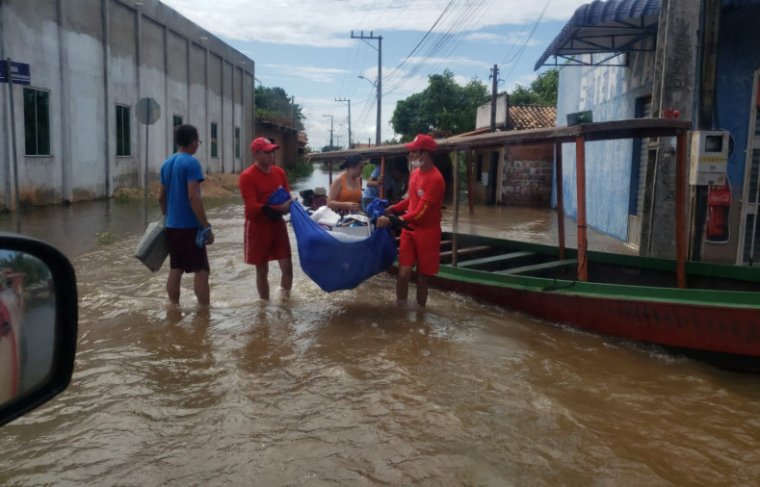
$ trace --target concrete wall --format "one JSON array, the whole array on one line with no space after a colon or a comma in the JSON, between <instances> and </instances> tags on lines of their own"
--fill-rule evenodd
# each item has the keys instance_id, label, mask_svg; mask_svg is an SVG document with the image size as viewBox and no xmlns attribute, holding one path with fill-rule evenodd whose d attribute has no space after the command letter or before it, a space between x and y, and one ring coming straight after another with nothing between
<instances>
[{"instance_id":1,"label":"concrete wall","mask_svg":"<svg viewBox=\"0 0 760 487\"><path fill-rule=\"evenodd\" d=\"M628 67L565 67L560 70L557 110L557 126L567 126L567 114L588 110L592 111L593 121L597 122L635 118L636 99L652 93L653 52L631 53ZM593 142L586 144L587 217L589 226L626 241L633 158L633 141L615 141ZM566 213L574 217L577 215L577 203L575 169L575 144L563 144L563 183L564 205Z\"/></svg>"},{"instance_id":2,"label":"concrete wall","mask_svg":"<svg viewBox=\"0 0 760 487\"><path fill-rule=\"evenodd\" d=\"M23 205L49 204L111 196L118 188L144 185L146 173L149 181L155 181L161 164L173 148L173 115L181 116L184 122L196 125L204 142L198 156L208 173L239 171L250 164L250 151L241 150L239 160L235 155L235 126L240 128L240 143L245 147L253 136L253 61L156 0L144 0L140 6L125 0L3 0L0 4L0 55L31 65L31 88L48 91L51 141L50 156L25 156L23 86L0 85L0 187L2 208L15 207L14 159L18 161L19 196ZM131 111L131 155L116 157L116 105L128 106ZM147 128L134 119L136 103L143 97L151 97L161 105L161 120ZM210 122L217 122L219 155L210 159ZM12 125L9 107L9 89L12 93L15 116ZM14 155L12 135L15 127L16 151Z\"/></svg>"}]
</instances>

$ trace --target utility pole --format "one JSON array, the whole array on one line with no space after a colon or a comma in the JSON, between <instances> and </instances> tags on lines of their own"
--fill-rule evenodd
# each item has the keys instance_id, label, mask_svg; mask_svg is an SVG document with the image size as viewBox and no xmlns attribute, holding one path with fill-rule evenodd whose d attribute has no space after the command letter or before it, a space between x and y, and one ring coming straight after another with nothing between
<instances>
[{"instance_id":1,"label":"utility pole","mask_svg":"<svg viewBox=\"0 0 760 487\"><path fill-rule=\"evenodd\" d=\"M340 140L342 136L340 135L336 135L335 137L336 139L337 147L340 147Z\"/></svg>"},{"instance_id":2,"label":"utility pole","mask_svg":"<svg viewBox=\"0 0 760 487\"><path fill-rule=\"evenodd\" d=\"M329 117L331 121L330 132L330 147L331 151L333 147L333 115L329 114L324 114L321 116L325 117Z\"/></svg>"},{"instance_id":3,"label":"utility pole","mask_svg":"<svg viewBox=\"0 0 760 487\"><path fill-rule=\"evenodd\" d=\"M351 39L374 40L378 40L378 45L377 49L378 53L378 73L376 82L377 98L377 109L376 132L376 144L377 146L381 145L381 112L382 90L382 36L374 36L372 30L367 37L362 30L359 36L356 36L352 30L351 33Z\"/></svg>"},{"instance_id":4,"label":"utility pole","mask_svg":"<svg viewBox=\"0 0 760 487\"><path fill-rule=\"evenodd\" d=\"M296 112L294 100L294 96L291 96L290 99L291 108L292 128L296 130Z\"/></svg>"},{"instance_id":5,"label":"utility pole","mask_svg":"<svg viewBox=\"0 0 760 487\"><path fill-rule=\"evenodd\" d=\"M348 147L346 148L350 149L352 148L352 144L351 142L352 138L351 129L351 101L350 99L342 98L335 98L336 103L337 102L347 102L348 106Z\"/></svg>"},{"instance_id":6,"label":"utility pole","mask_svg":"<svg viewBox=\"0 0 760 487\"><path fill-rule=\"evenodd\" d=\"M496 129L496 115L497 93L498 76L499 72L498 65L494 64L491 72L492 86L491 112L490 117L490 131L495 133Z\"/></svg>"}]
</instances>

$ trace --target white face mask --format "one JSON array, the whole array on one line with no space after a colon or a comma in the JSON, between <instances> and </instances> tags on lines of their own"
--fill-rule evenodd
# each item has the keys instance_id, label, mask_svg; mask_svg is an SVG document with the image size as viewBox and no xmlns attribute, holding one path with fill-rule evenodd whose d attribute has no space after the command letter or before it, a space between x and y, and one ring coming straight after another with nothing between
<instances>
[{"instance_id":1,"label":"white face mask","mask_svg":"<svg viewBox=\"0 0 760 487\"><path fill-rule=\"evenodd\" d=\"M413 169L417 168L421 166L422 162L420 159L410 160L410 164L412 168Z\"/></svg>"}]
</instances>

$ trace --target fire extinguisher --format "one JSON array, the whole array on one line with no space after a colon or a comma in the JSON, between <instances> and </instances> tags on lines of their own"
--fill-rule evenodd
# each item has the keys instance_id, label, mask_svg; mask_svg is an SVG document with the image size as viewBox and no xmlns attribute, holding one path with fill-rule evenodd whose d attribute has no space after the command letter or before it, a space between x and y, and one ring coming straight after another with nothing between
<instances>
[{"instance_id":1,"label":"fire extinguisher","mask_svg":"<svg viewBox=\"0 0 760 487\"><path fill-rule=\"evenodd\" d=\"M707 212L706 241L713 243L726 243L729 239L729 218L731 202L731 189L727 180L726 185L710 186L708 190L707 203Z\"/></svg>"}]
</instances>

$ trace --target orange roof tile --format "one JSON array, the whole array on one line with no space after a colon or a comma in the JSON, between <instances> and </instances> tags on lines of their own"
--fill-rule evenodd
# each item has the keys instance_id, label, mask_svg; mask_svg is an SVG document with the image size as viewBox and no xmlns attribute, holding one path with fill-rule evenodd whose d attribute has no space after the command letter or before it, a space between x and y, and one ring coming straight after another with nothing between
<instances>
[{"instance_id":1,"label":"orange roof tile","mask_svg":"<svg viewBox=\"0 0 760 487\"><path fill-rule=\"evenodd\" d=\"M552 106L509 106L509 125L508 130L521 130L552 127L556 127L556 107Z\"/></svg>"}]
</instances>

